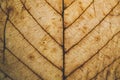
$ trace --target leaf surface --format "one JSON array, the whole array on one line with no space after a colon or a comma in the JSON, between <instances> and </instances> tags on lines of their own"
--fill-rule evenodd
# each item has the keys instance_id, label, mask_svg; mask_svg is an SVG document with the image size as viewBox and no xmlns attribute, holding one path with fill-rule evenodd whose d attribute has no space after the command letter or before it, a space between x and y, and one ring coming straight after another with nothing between
<instances>
[{"instance_id":1,"label":"leaf surface","mask_svg":"<svg viewBox=\"0 0 120 80\"><path fill-rule=\"evenodd\" d=\"M120 79L120 39L120 0L0 0L0 62L0 80L115 80Z\"/></svg>"}]
</instances>

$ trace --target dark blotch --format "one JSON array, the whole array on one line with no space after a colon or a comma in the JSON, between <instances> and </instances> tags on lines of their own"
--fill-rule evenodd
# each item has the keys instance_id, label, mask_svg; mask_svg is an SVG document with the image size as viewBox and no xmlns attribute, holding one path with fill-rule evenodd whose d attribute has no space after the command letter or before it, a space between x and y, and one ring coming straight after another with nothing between
<instances>
[{"instance_id":1,"label":"dark blotch","mask_svg":"<svg viewBox=\"0 0 120 80\"><path fill-rule=\"evenodd\" d=\"M34 60L35 58L35 56L34 55L30 55L27 57L31 60Z\"/></svg>"}]
</instances>

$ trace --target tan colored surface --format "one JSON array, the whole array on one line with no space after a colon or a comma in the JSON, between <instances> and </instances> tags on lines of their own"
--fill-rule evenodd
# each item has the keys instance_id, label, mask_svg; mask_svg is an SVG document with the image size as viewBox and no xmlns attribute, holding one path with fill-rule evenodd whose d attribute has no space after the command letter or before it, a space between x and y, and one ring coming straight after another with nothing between
<instances>
[{"instance_id":1,"label":"tan colored surface","mask_svg":"<svg viewBox=\"0 0 120 80\"><path fill-rule=\"evenodd\" d=\"M120 80L120 0L64 0L64 5L62 0L0 0L0 58L0 80ZM3 37L4 33L3 33L5 25L6 18L8 17L7 14L9 15L9 19L7 20L6 29L6 39L5 60L5 64L2 63L3 54L2 49L3 51L3 45L4 39ZM64 12L63 9L63 4L64 6Z\"/></svg>"}]
</instances>

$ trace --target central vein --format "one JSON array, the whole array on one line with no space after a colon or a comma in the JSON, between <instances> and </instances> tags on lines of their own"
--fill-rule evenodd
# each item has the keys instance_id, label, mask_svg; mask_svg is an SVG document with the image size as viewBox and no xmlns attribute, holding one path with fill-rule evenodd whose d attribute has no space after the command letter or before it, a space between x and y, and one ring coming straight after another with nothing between
<instances>
[{"instance_id":1,"label":"central vein","mask_svg":"<svg viewBox=\"0 0 120 80\"><path fill-rule=\"evenodd\" d=\"M62 79L65 80L65 31L64 18L64 0L62 0L62 20L63 32L62 31L63 35L62 33L63 41L62 39L63 43L62 45L63 55L63 69L62 74L63 72L62 77Z\"/></svg>"}]
</instances>

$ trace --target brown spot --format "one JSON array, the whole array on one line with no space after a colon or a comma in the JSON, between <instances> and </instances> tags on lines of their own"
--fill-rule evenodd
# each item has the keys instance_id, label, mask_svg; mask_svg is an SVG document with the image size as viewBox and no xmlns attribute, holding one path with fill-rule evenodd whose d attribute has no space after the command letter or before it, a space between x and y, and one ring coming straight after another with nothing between
<instances>
[{"instance_id":1,"label":"brown spot","mask_svg":"<svg viewBox=\"0 0 120 80\"><path fill-rule=\"evenodd\" d=\"M104 11L103 13L104 17L106 15Z\"/></svg>"},{"instance_id":2,"label":"brown spot","mask_svg":"<svg viewBox=\"0 0 120 80\"><path fill-rule=\"evenodd\" d=\"M84 18L82 15L80 19L82 21Z\"/></svg>"},{"instance_id":3,"label":"brown spot","mask_svg":"<svg viewBox=\"0 0 120 80\"><path fill-rule=\"evenodd\" d=\"M22 10L20 11L24 11L25 9L24 5L23 7L22 5Z\"/></svg>"},{"instance_id":4,"label":"brown spot","mask_svg":"<svg viewBox=\"0 0 120 80\"><path fill-rule=\"evenodd\" d=\"M52 52L57 52L57 50L58 49L54 48L53 47Z\"/></svg>"},{"instance_id":5,"label":"brown spot","mask_svg":"<svg viewBox=\"0 0 120 80\"><path fill-rule=\"evenodd\" d=\"M110 56L106 55L104 56L109 59L110 59Z\"/></svg>"},{"instance_id":6,"label":"brown spot","mask_svg":"<svg viewBox=\"0 0 120 80\"><path fill-rule=\"evenodd\" d=\"M87 29L86 25L85 27L83 27L84 30L88 30Z\"/></svg>"},{"instance_id":7,"label":"brown spot","mask_svg":"<svg viewBox=\"0 0 120 80\"><path fill-rule=\"evenodd\" d=\"M66 22L64 22L64 25L67 26L69 24Z\"/></svg>"},{"instance_id":8,"label":"brown spot","mask_svg":"<svg viewBox=\"0 0 120 80\"><path fill-rule=\"evenodd\" d=\"M40 6L38 5L40 4L36 4L36 7Z\"/></svg>"},{"instance_id":9,"label":"brown spot","mask_svg":"<svg viewBox=\"0 0 120 80\"><path fill-rule=\"evenodd\" d=\"M25 17L23 15L19 18L24 19Z\"/></svg>"},{"instance_id":10,"label":"brown spot","mask_svg":"<svg viewBox=\"0 0 120 80\"><path fill-rule=\"evenodd\" d=\"M51 25L47 25L45 29L47 32L49 30L50 26ZM53 24L54 24L54 23L53 22Z\"/></svg>"},{"instance_id":11,"label":"brown spot","mask_svg":"<svg viewBox=\"0 0 120 80\"><path fill-rule=\"evenodd\" d=\"M89 16L90 18L94 18L93 17L90 13Z\"/></svg>"},{"instance_id":12,"label":"brown spot","mask_svg":"<svg viewBox=\"0 0 120 80\"><path fill-rule=\"evenodd\" d=\"M28 10L29 12L31 9L31 7L29 7Z\"/></svg>"},{"instance_id":13,"label":"brown spot","mask_svg":"<svg viewBox=\"0 0 120 80\"><path fill-rule=\"evenodd\" d=\"M48 49L45 47L44 46L43 51L46 51Z\"/></svg>"},{"instance_id":14,"label":"brown spot","mask_svg":"<svg viewBox=\"0 0 120 80\"><path fill-rule=\"evenodd\" d=\"M70 13L65 13L66 16L70 15L68 14Z\"/></svg>"},{"instance_id":15,"label":"brown spot","mask_svg":"<svg viewBox=\"0 0 120 80\"><path fill-rule=\"evenodd\" d=\"M67 4L64 4L64 8L65 10L67 6L65 5Z\"/></svg>"},{"instance_id":16,"label":"brown spot","mask_svg":"<svg viewBox=\"0 0 120 80\"><path fill-rule=\"evenodd\" d=\"M62 18L60 18L60 21L62 21Z\"/></svg>"},{"instance_id":17,"label":"brown spot","mask_svg":"<svg viewBox=\"0 0 120 80\"><path fill-rule=\"evenodd\" d=\"M52 20L55 20L57 18L52 18Z\"/></svg>"},{"instance_id":18,"label":"brown spot","mask_svg":"<svg viewBox=\"0 0 120 80\"><path fill-rule=\"evenodd\" d=\"M95 39L95 41L100 41L100 36L96 36Z\"/></svg>"},{"instance_id":19,"label":"brown spot","mask_svg":"<svg viewBox=\"0 0 120 80\"><path fill-rule=\"evenodd\" d=\"M39 19L42 19L42 17L39 17Z\"/></svg>"},{"instance_id":20,"label":"brown spot","mask_svg":"<svg viewBox=\"0 0 120 80\"><path fill-rule=\"evenodd\" d=\"M57 12L54 12L55 15L57 15Z\"/></svg>"},{"instance_id":21,"label":"brown spot","mask_svg":"<svg viewBox=\"0 0 120 80\"><path fill-rule=\"evenodd\" d=\"M60 66L59 65L60 69L64 68L61 66Z\"/></svg>"},{"instance_id":22,"label":"brown spot","mask_svg":"<svg viewBox=\"0 0 120 80\"><path fill-rule=\"evenodd\" d=\"M43 45L44 44L47 42L43 41Z\"/></svg>"},{"instance_id":23,"label":"brown spot","mask_svg":"<svg viewBox=\"0 0 120 80\"><path fill-rule=\"evenodd\" d=\"M83 26L82 32L85 33L86 33L88 28L85 26L84 28Z\"/></svg>"},{"instance_id":24,"label":"brown spot","mask_svg":"<svg viewBox=\"0 0 120 80\"><path fill-rule=\"evenodd\" d=\"M10 6L10 7L7 8L7 13L9 13L13 11L14 9L14 8Z\"/></svg>"},{"instance_id":25,"label":"brown spot","mask_svg":"<svg viewBox=\"0 0 120 80\"><path fill-rule=\"evenodd\" d=\"M83 3L79 2L77 2L81 5Z\"/></svg>"},{"instance_id":26,"label":"brown spot","mask_svg":"<svg viewBox=\"0 0 120 80\"><path fill-rule=\"evenodd\" d=\"M31 55L28 56L28 57L30 60L34 60L35 58L35 56L31 54Z\"/></svg>"}]
</instances>

